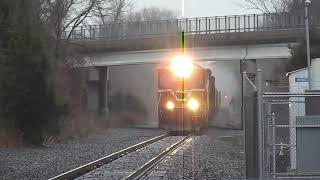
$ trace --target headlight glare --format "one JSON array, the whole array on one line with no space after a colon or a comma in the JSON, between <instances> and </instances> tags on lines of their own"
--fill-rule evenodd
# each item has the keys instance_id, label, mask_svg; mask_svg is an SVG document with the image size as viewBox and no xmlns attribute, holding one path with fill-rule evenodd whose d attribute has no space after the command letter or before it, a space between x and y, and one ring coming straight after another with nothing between
<instances>
[{"instance_id":1,"label":"headlight glare","mask_svg":"<svg viewBox=\"0 0 320 180\"><path fill-rule=\"evenodd\" d=\"M198 110L198 109L200 105L199 103L196 99L192 98L187 102L187 105L189 109L194 111Z\"/></svg>"},{"instance_id":2,"label":"headlight glare","mask_svg":"<svg viewBox=\"0 0 320 180\"><path fill-rule=\"evenodd\" d=\"M188 56L184 55L182 56L178 56L173 59L170 65L170 68L173 73L177 76L181 78L188 78L192 73L193 69L193 65L191 60Z\"/></svg>"},{"instance_id":3,"label":"headlight glare","mask_svg":"<svg viewBox=\"0 0 320 180\"><path fill-rule=\"evenodd\" d=\"M166 108L169 110L173 110L175 108L175 104L171 101L168 101L166 104Z\"/></svg>"}]
</instances>

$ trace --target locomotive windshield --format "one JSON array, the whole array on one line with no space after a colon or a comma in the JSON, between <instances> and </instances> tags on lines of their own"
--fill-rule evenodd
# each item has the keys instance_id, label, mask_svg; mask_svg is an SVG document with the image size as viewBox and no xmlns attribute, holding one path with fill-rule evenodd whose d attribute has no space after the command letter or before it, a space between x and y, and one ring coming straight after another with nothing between
<instances>
[{"instance_id":1,"label":"locomotive windshield","mask_svg":"<svg viewBox=\"0 0 320 180\"><path fill-rule=\"evenodd\" d=\"M180 90L181 88L181 81L182 79L177 77L173 75L171 71L166 69L161 69L163 70L159 70L159 75L158 73L159 79L159 89L169 89ZM205 88L204 77L204 73L203 71L199 69L195 69L193 72L193 75L185 79L185 90L194 89L203 89Z\"/></svg>"}]
</instances>

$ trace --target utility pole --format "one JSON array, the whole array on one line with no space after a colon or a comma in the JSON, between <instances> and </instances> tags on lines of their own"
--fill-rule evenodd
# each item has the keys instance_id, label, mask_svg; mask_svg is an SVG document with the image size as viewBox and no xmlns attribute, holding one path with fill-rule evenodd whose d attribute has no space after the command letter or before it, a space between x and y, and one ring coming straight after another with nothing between
<instances>
[{"instance_id":1,"label":"utility pole","mask_svg":"<svg viewBox=\"0 0 320 180\"><path fill-rule=\"evenodd\" d=\"M311 0L305 0L305 22L306 38L306 51L307 57L308 73L308 78L309 86L309 90L312 90L312 84L311 61L310 44L310 40L309 23L309 9L311 4Z\"/></svg>"}]
</instances>

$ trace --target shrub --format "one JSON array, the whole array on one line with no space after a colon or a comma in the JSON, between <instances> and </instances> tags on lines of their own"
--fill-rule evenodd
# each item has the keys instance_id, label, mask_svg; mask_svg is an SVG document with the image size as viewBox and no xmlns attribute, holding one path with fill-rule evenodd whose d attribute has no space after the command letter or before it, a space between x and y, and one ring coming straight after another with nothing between
<instances>
[{"instance_id":1,"label":"shrub","mask_svg":"<svg viewBox=\"0 0 320 180\"><path fill-rule=\"evenodd\" d=\"M44 133L53 133L58 131L59 127L59 115L62 108L57 104L55 94L53 72L54 66L52 53L48 45L48 38L37 14L37 5L36 1L21 1L23 0L11 1L5 0L0 2L0 7L6 11L0 11L0 43L0 48L1 52L0 61L0 117L5 120L4 124L8 124L21 131L23 137L26 143L40 145L43 141Z\"/></svg>"}]
</instances>

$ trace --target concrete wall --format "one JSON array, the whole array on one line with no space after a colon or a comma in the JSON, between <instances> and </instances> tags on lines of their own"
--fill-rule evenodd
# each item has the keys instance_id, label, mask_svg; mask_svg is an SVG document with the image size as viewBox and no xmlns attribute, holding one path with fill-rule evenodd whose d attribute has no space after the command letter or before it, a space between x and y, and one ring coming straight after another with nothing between
<instances>
[{"instance_id":1,"label":"concrete wall","mask_svg":"<svg viewBox=\"0 0 320 180\"><path fill-rule=\"evenodd\" d=\"M147 64L149 65L135 65L113 66L109 66L109 77L110 83L109 92L111 96L118 92L125 93L129 93L139 98L146 108L147 112L144 119L138 124L135 126L144 127L158 127L157 100L157 78L156 69L157 65Z\"/></svg>"}]
</instances>

